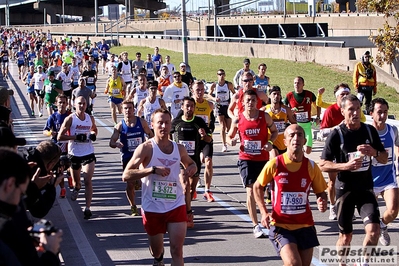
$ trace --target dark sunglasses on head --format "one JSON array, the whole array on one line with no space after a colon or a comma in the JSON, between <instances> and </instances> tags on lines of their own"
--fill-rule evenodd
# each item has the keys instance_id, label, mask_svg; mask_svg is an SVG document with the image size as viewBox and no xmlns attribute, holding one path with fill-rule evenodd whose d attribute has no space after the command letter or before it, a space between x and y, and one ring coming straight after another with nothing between
<instances>
[{"instance_id":1,"label":"dark sunglasses on head","mask_svg":"<svg viewBox=\"0 0 399 266\"><path fill-rule=\"evenodd\" d=\"M225 75L225 73L217 73L217 75L221 75L219 76L224 75Z\"/></svg>"}]
</instances>

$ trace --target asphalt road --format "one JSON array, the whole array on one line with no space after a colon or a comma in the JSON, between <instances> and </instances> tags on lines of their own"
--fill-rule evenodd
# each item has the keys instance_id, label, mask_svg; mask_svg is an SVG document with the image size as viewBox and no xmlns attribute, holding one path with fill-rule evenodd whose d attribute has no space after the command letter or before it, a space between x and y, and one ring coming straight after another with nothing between
<instances>
[{"instance_id":1,"label":"asphalt road","mask_svg":"<svg viewBox=\"0 0 399 266\"><path fill-rule=\"evenodd\" d=\"M83 188L76 203L70 200L70 190L65 199L57 198L52 209L46 218L64 231L61 254L63 265L152 265L152 259L149 253L147 238L143 228L141 217L131 217L129 205L125 195L125 185L121 180L122 169L119 151L108 146L113 126L108 105L104 93L106 76L100 74L97 90L98 96L95 103L95 117L99 132L94 146L97 160L93 181L94 194L92 206L93 218L89 220L83 220L84 197ZM202 199L203 189L199 188L198 200L193 202L195 228L188 230L184 248L185 265L282 265L282 261L276 254L268 238L255 239L252 234L252 226L245 206L246 194L238 174L237 165L238 151L236 147L230 148L226 154L221 152L220 132L216 130L214 136L214 163L213 192L217 202L209 203ZM47 117L31 117L25 87L18 78L16 66L12 62L10 68L11 76L7 81L1 81L0 85L7 85L15 91L12 103L12 108L16 134L27 139L29 145L34 145L47 138L41 133ZM313 194L310 199L319 239L322 246L334 246L338 235L337 222L328 220L328 212L320 214L315 205L315 198ZM354 234L352 245L361 245L365 233L359 217L354 223ZM397 219L389 228L393 246L398 246L399 242L398 231L399 231ZM314 161L318 160L324 144L320 142L315 142L314 151L310 156ZM171 264L167 234L165 240L165 264ZM323 265L319 259L319 248L315 248L312 265ZM137 192L137 202L140 203L140 192ZM123 117L119 114L118 119Z\"/></svg>"}]
</instances>

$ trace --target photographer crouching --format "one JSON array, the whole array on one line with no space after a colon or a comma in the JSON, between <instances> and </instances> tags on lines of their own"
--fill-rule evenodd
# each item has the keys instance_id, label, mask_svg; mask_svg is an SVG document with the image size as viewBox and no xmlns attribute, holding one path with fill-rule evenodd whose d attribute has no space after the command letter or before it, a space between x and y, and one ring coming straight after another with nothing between
<instances>
[{"instance_id":1,"label":"photographer crouching","mask_svg":"<svg viewBox=\"0 0 399 266\"><path fill-rule=\"evenodd\" d=\"M33 178L28 187L27 192L27 196L25 200L26 206L32 216L39 218L45 217L53 205L56 195L56 188L63 179L63 167L60 160L61 154L61 150L59 146L50 140L40 142L37 147L30 147L21 151L21 154L31 167ZM65 157L62 162L65 163Z\"/></svg>"}]
</instances>

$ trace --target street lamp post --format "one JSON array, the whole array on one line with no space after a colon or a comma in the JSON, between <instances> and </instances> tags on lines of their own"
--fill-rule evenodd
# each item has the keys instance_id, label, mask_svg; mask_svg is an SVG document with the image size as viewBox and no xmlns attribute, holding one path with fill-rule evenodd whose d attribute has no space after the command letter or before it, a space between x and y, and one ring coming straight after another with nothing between
<instances>
[{"instance_id":1,"label":"street lamp post","mask_svg":"<svg viewBox=\"0 0 399 266\"><path fill-rule=\"evenodd\" d=\"M187 34L187 24L186 9L186 5L185 0L182 0L182 5L181 3L182 11L182 35L183 53L183 63L184 61L187 65L188 63L188 53Z\"/></svg>"},{"instance_id":2,"label":"street lamp post","mask_svg":"<svg viewBox=\"0 0 399 266\"><path fill-rule=\"evenodd\" d=\"M65 21L65 4L64 0L62 0L62 22L64 25Z\"/></svg>"}]
</instances>

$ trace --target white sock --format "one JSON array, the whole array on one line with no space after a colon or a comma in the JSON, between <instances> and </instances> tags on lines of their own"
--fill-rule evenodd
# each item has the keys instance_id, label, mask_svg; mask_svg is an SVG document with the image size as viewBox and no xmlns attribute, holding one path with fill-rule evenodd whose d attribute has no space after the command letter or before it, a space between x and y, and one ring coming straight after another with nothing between
<instances>
[{"instance_id":1,"label":"white sock","mask_svg":"<svg viewBox=\"0 0 399 266\"><path fill-rule=\"evenodd\" d=\"M388 225L384 224L382 220L380 220L380 228L384 228L384 230L387 226Z\"/></svg>"}]
</instances>

